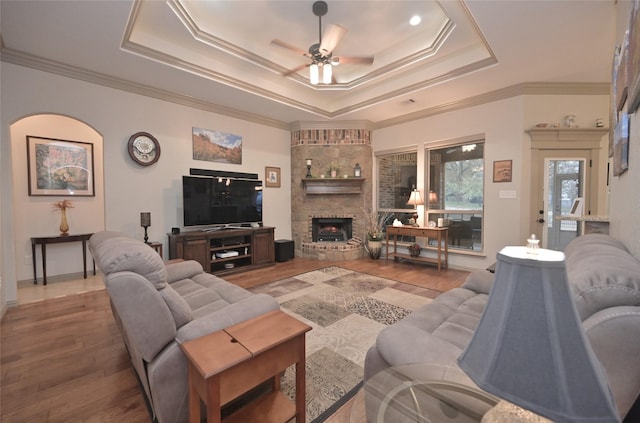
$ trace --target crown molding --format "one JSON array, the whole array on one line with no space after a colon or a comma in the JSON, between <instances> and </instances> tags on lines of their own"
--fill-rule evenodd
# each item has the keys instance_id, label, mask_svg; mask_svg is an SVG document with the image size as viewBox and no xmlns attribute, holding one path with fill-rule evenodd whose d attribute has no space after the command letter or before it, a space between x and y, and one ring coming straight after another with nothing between
<instances>
[{"instance_id":1,"label":"crown molding","mask_svg":"<svg viewBox=\"0 0 640 423\"><path fill-rule=\"evenodd\" d=\"M376 122L373 129L380 129L405 123L441 114L464 109L522 95L610 95L610 83L564 83L542 82L529 82L514 85L497 90L428 108L404 115L381 121Z\"/></svg>"},{"instance_id":2,"label":"crown molding","mask_svg":"<svg viewBox=\"0 0 640 423\"><path fill-rule=\"evenodd\" d=\"M19 51L3 48L0 58L4 62L26 67L62 76L148 97L214 113L280 129L289 130L289 123L227 107L170 91L156 88L143 84L136 83L104 74L68 65L51 60L31 55Z\"/></svg>"},{"instance_id":3,"label":"crown molding","mask_svg":"<svg viewBox=\"0 0 640 423\"><path fill-rule=\"evenodd\" d=\"M65 64L3 47L0 56L1 61L99 85L161 100L267 126L289 131L296 130L298 124L319 129L339 127L349 129L354 121L302 122L286 122L200 100L174 92L156 88ZM376 122L366 121L355 121L359 125L366 122L365 129L376 130L467 108L522 95L610 95L610 83L573 83L529 82L514 85L493 91L424 109L411 113ZM328 119L384 101L403 93L396 92L392 95L378 98L327 114L314 110L303 109L320 115ZM276 98L262 92L262 96L295 107L300 107L287 98ZM408 91L415 90L421 87L407 87ZM434 84L433 80L419 84ZM456 75L448 75L442 78L452 78Z\"/></svg>"}]
</instances>

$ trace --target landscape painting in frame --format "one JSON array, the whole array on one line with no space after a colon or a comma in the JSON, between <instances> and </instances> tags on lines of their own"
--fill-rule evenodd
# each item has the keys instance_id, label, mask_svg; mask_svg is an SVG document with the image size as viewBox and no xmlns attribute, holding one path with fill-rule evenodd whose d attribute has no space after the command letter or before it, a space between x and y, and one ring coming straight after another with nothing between
<instances>
[{"instance_id":1,"label":"landscape painting in frame","mask_svg":"<svg viewBox=\"0 0 640 423\"><path fill-rule=\"evenodd\" d=\"M199 160L225 163L236 164L242 164L242 136L233 134L193 127L192 131L193 151L193 160Z\"/></svg>"},{"instance_id":2,"label":"landscape painting in frame","mask_svg":"<svg viewBox=\"0 0 640 423\"><path fill-rule=\"evenodd\" d=\"M613 175L618 176L628 170L629 164L629 117L627 113L621 113L619 121L614 129L613 161Z\"/></svg>"},{"instance_id":3,"label":"landscape painting in frame","mask_svg":"<svg viewBox=\"0 0 640 423\"><path fill-rule=\"evenodd\" d=\"M30 196L94 196L93 144L86 142L71 141L33 136L27 136L27 146L28 188Z\"/></svg>"}]
</instances>

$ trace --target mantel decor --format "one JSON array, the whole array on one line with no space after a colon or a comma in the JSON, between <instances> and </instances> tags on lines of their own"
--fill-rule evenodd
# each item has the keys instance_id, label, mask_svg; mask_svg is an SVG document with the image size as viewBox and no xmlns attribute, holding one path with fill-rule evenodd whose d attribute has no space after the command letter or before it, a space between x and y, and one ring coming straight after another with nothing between
<instances>
[{"instance_id":1,"label":"mantel decor","mask_svg":"<svg viewBox=\"0 0 640 423\"><path fill-rule=\"evenodd\" d=\"M56 139L33 136L27 136L27 163L29 183L28 190L30 196L94 196L94 168L93 147L92 143Z\"/></svg>"}]
</instances>

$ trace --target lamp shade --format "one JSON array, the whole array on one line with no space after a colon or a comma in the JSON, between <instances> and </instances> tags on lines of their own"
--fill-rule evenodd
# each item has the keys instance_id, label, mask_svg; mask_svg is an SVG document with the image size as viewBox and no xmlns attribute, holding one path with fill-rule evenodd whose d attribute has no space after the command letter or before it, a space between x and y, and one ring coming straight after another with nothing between
<instances>
[{"instance_id":1,"label":"lamp shade","mask_svg":"<svg viewBox=\"0 0 640 423\"><path fill-rule=\"evenodd\" d=\"M421 197L420 192L417 190L413 190L407 203L407 205L411 205L415 207L415 206L424 204Z\"/></svg>"},{"instance_id":2,"label":"lamp shade","mask_svg":"<svg viewBox=\"0 0 640 423\"><path fill-rule=\"evenodd\" d=\"M318 84L319 80L319 69L318 64L315 63L311 64L309 69L310 73L310 83L314 85Z\"/></svg>"},{"instance_id":3,"label":"lamp shade","mask_svg":"<svg viewBox=\"0 0 640 423\"><path fill-rule=\"evenodd\" d=\"M495 279L483 315L469 344L458 360L460 366L479 387L521 407L557 422L620 422L605 374L583 332L568 284L563 252L536 248L534 255L525 247L507 247L498 253Z\"/></svg>"},{"instance_id":4,"label":"lamp shade","mask_svg":"<svg viewBox=\"0 0 640 423\"><path fill-rule=\"evenodd\" d=\"M151 213L149 212L141 212L140 215L140 223L141 227L146 227L151 226Z\"/></svg>"},{"instance_id":5,"label":"lamp shade","mask_svg":"<svg viewBox=\"0 0 640 423\"><path fill-rule=\"evenodd\" d=\"M332 80L332 66L330 63L326 63L322 66L323 78L323 84L331 84Z\"/></svg>"}]
</instances>

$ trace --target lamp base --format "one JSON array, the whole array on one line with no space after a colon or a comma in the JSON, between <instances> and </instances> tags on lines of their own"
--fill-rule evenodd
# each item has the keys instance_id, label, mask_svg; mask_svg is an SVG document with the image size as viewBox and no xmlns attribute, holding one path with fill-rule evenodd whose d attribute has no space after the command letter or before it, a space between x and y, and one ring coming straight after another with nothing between
<instances>
[{"instance_id":1,"label":"lamp base","mask_svg":"<svg viewBox=\"0 0 640 423\"><path fill-rule=\"evenodd\" d=\"M487 412L482 418L481 423L502 423L506 422L513 423L553 423L552 421L538 415L502 399L498 404Z\"/></svg>"}]
</instances>

